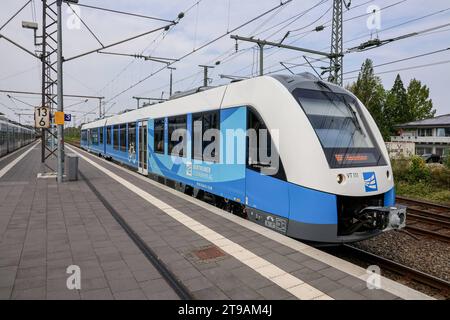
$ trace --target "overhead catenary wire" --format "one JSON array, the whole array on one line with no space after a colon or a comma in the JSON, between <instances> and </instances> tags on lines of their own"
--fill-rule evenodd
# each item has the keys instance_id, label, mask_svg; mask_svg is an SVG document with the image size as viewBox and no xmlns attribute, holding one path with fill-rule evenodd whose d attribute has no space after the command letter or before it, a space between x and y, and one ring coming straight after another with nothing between
<instances>
[{"instance_id":1,"label":"overhead catenary wire","mask_svg":"<svg viewBox=\"0 0 450 320\"><path fill-rule=\"evenodd\" d=\"M162 42L166 37L178 24L167 30L162 30L162 31L150 44L140 51L141 56L142 55L153 45L155 45L155 48L150 52L150 56L156 50L157 46L157 41ZM102 92L113 83L124 73L136 62L136 60L132 60L123 68L110 80L98 91L98 93ZM186 15L197 5L203 1L204 0L199 0L194 3L194 4L182 11Z\"/></svg>"},{"instance_id":2,"label":"overhead catenary wire","mask_svg":"<svg viewBox=\"0 0 450 320\"><path fill-rule=\"evenodd\" d=\"M387 62L372 66L375 67L373 68L384 66L402 62L411 60L419 58L436 54L444 52L450 50L450 47L446 48L429 52L405 58L399 59L392 61ZM344 74L348 74L352 73L359 72L362 70L360 69L355 69L350 71L344 72Z\"/></svg>"},{"instance_id":3,"label":"overhead catenary wire","mask_svg":"<svg viewBox=\"0 0 450 320\"><path fill-rule=\"evenodd\" d=\"M168 30L162 30L162 32L146 47L140 52L141 56L146 51L153 45L158 41L159 37L162 37L160 41L163 41L165 38L178 24L175 24L173 27ZM105 86L97 92L99 93L104 91L107 87L113 83L127 70L133 65L136 60L133 60L127 64L114 78L107 82ZM199 0L185 10L183 11L185 15L191 11L194 7L203 1L204 0ZM108 103L110 102L105 102L105 107ZM156 51L156 46L152 51L151 54L155 49Z\"/></svg>"},{"instance_id":4,"label":"overhead catenary wire","mask_svg":"<svg viewBox=\"0 0 450 320\"><path fill-rule=\"evenodd\" d=\"M444 48L446 49L442 49L410 57L400 59L377 65L377 67L392 64L401 62L414 59L443 52L450 50L450 48ZM280 68L271 72L267 72L266 74L270 74L279 72L284 70L284 68ZM306 64L293 64L293 65L291 69L303 66L306 66ZM343 73L346 74L352 73L360 71L361 70L357 69ZM321 59L317 59L313 62L321 61L325 60L325 58L319 58ZM350 53L354 53L357 51L352 51L354 52L350 52ZM425 34L421 34L419 35L423 35ZM283 62L286 63L288 62Z\"/></svg>"},{"instance_id":5,"label":"overhead catenary wire","mask_svg":"<svg viewBox=\"0 0 450 320\"><path fill-rule=\"evenodd\" d=\"M316 8L320 5L327 2L322 0L323 1L321 1L317 3L313 6L307 9L302 11L297 15L296 14L296 18L300 18L307 13ZM265 58L269 57L278 52L282 49L280 48L275 48L275 50L269 54L264 56L266 57ZM252 67L253 64L250 64L243 68L242 68L235 72L232 74L239 73L244 70L250 68L248 67ZM255 46L251 46L249 49L253 47L256 48L257 46L256 44ZM274 48L275 47L271 48L267 48L266 50L269 50ZM278 32L285 28L286 26L281 29L278 30ZM272 33L269 37L274 35L276 33ZM262 33L263 32L253 35L255 36ZM271 28L267 29L264 32L269 30ZM294 42L291 42L287 44L290 44Z\"/></svg>"},{"instance_id":6,"label":"overhead catenary wire","mask_svg":"<svg viewBox=\"0 0 450 320\"><path fill-rule=\"evenodd\" d=\"M377 48L390 43L397 41L402 40L420 35L450 26L450 23L440 25L436 26L419 31L409 33L392 38L381 40L380 39L370 40L357 46L358 47L349 48L345 51L346 53L357 52L365 51Z\"/></svg>"},{"instance_id":7,"label":"overhead catenary wire","mask_svg":"<svg viewBox=\"0 0 450 320\"><path fill-rule=\"evenodd\" d=\"M175 22L172 24L166 25L161 27L155 28L151 30L119 41L106 45L102 45L102 47L79 54L68 58L63 60L66 62L83 57L90 54L98 52L99 50L109 48L137 39L160 30L167 30L168 27L172 26L179 22Z\"/></svg>"},{"instance_id":8,"label":"overhead catenary wire","mask_svg":"<svg viewBox=\"0 0 450 320\"><path fill-rule=\"evenodd\" d=\"M209 64L215 62L220 62L220 66L224 65L224 64L234 60L250 50L255 50L253 45L243 49L239 49L236 51L234 47L206 63ZM329 0L321 0L313 6L307 9L303 10L295 15L283 20L280 22L254 34L254 36L259 35L270 30L275 28L282 24L291 20L302 16L305 12L309 12L312 8L316 8L319 5L327 2ZM158 88L147 91L144 93L152 93L158 91L165 87L158 87ZM195 73L183 79L194 77L198 73ZM366 4L375 0L370 0L363 4ZM254 64L251 63L247 68L252 66ZM354 7L353 8L363 5L361 4ZM277 48L277 51L281 50ZM273 48L268 48L269 50Z\"/></svg>"},{"instance_id":9,"label":"overhead catenary wire","mask_svg":"<svg viewBox=\"0 0 450 320\"><path fill-rule=\"evenodd\" d=\"M193 54L199 51L217 41L223 38L233 32L240 29L245 26L251 23L272 12L277 9L281 6L285 5L291 2L293 0L287 0L272 8L245 22L238 26L224 33L209 41L198 47L192 51L187 53L179 58L178 57L178 62ZM158 71L153 72L142 79L133 84L129 87L121 91L108 100L109 101L113 100L150 78L156 74L157 74L168 67L164 66L157 70Z\"/></svg>"},{"instance_id":10,"label":"overhead catenary wire","mask_svg":"<svg viewBox=\"0 0 450 320\"><path fill-rule=\"evenodd\" d=\"M292 23L288 21L294 20L292 21L294 22L301 18L306 13L326 2L328 0L320 0L320 1L311 7L305 10L303 10L293 16L292 16L277 23L263 30L258 33L253 35L254 36L258 36L287 22L288 24L283 27L283 28L278 30L282 30L284 29Z\"/></svg>"},{"instance_id":11,"label":"overhead catenary wire","mask_svg":"<svg viewBox=\"0 0 450 320\"><path fill-rule=\"evenodd\" d=\"M8 75L2 78L0 78L0 82L3 81L13 78L18 76L29 72L37 69L41 66L39 65L35 65L37 66L31 67L26 69L13 74Z\"/></svg>"},{"instance_id":12,"label":"overhead catenary wire","mask_svg":"<svg viewBox=\"0 0 450 320\"><path fill-rule=\"evenodd\" d=\"M13 109L0 101L0 105L1 105L5 108L11 113L12 113L13 116L16 116L17 115L15 111L13 110L15 109Z\"/></svg>"},{"instance_id":13,"label":"overhead catenary wire","mask_svg":"<svg viewBox=\"0 0 450 320\"><path fill-rule=\"evenodd\" d=\"M270 21L276 17L285 7L286 6L281 6L283 7L280 7L271 14L266 20L262 21L259 25L255 27L253 31L250 32L250 34L252 34L256 33L256 32Z\"/></svg>"},{"instance_id":14,"label":"overhead catenary wire","mask_svg":"<svg viewBox=\"0 0 450 320\"><path fill-rule=\"evenodd\" d=\"M433 16L437 14L445 12L449 10L450 10L450 8L446 8L448 9L444 9L433 12L417 18L411 19L407 21L391 26L382 30L377 32L379 33L399 27L404 25L410 23L423 19ZM418 34L412 35L415 36L423 36L428 34L432 34L431 30L428 29L423 31ZM344 44L364 37L365 36L360 36L360 37L344 41ZM265 70L270 68L276 65L277 64L273 64L273 65L267 67ZM325 50L330 47L328 46L323 48L320 50ZM442 28L446 26L447 25L443 25L441 26L436 27L438 28ZM278 72L284 70L282 69L278 69L274 72ZM294 59L297 59L297 57L294 58L286 60L289 61ZM267 57L269 57L274 53L267 55ZM391 5L391 7L394 5L399 4L397 3ZM426 31L427 33L425 34L422 33ZM387 6L383 8L387 9ZM436 26L435 28L430 29L435 30ZM295 68L296 66L292 67ZM352 51L355 52L357 51Z\"/></svg>"},{"instance_id":15,"label":"overhead catenary wire","mask_svg":"<svg viewBox=\"0 0 450 320\"><path fill-rule=\"evenodd\" d=\"M8 19L0 28L0 31L10 23L15 17L31 3L31 0L28 0L23 6Z\"/></svg>"},{"instance_id":16,"label":"overhead catenary wire","mask_svg":"<svg viewBox=\"0 0 450 320\"><path fill-rule=\"evenodd\" d=\"M450 7L448 8L436 11L416 18L411 19L401 23L397 24L391 26L378 31L376 32L379 34L386 31L390 30L415 22L443 13L450 10ZM344 41L344 44L352 42L357 40L362 39L368 36L371 36L371 33L367 34L366 34Z\"/></svg>"},{"instance_id":17,"label":"overhead catenary wire","mask_svg":"<svg viewBox=\"0 0 450 320\"><path fill-rule=\"evenodd\" d=\"M192 51L187 53L181 57L177 59L177 62L182 60L204 48L221 39L233 32L242 28L257 20L274 11L280 7L285 5L291 2L293 0L289 0L285 1L281 1L280 4L270 9L247 21L236 27L231 30L229 30L215 38L205 43ZM129 87L123 90L111 98L106 101L109 102L115 99L121 95L135 87L170 66L176 62L174 62L160 68L154 72L153 72L144 78L135 83ZM110 111L108 109L106 112Z\"/></svg>"},{"instance_id":18,"label":"overhead catenary wire","mask_svg":"<svg viewBox=\"0 0 450 320\"><path fill-rule=\"evenodd\" d=\"M375 75L379 75L384 74L396 72L407 71L422 68L430 67L439 65L446 64L450 63L450 60L443 60L445 61L440 61L432 63L419 65L402 68L397 69L393 70L384 71L380 72L376 72ZM349 80L358 78L358 76L352 76L354 77L350 77L343 79L345 80Z\"/></svg>"},{"instance_id":19,"label":"overhead catenary wire","mask_svg":"<svg viewBox=\"0 0 450 320\"><path fill-rule=\"evenodd\" d=\"M197 8L196 13L196 17L194 33L193 48L195 48L197 39L197 34L199 13L199 2L197 2L196 6Z\"/></svg>"},{"instance_id":20,"label":"overhead catenary wire","mask_svg":"<svg viewBox=\"0 0 450 320\"><path fill-rule=\"evenodd\" d=\"M35 106L22 100L8 94L7 97L11 99L13 102L16 101L17 101L30 107L33 107L34 109ZM25 109L20 109L23 110Z\"/></svg>"},{"instance_id":21,"label":"overhead catenary wire","mask_svg":"<svg viewBox=\"0 0 450 320\"><path fill-rule=\"evenodd\" d=\"M333 7L331 5L324 13L315 20L314 21L310 23L305 26L301 27L297 29L291 30L288 32L293 32L303 30L313 25L319 21L326 15L330 12Z\"/></svg>"},{"instance_id":22,"label":"overhead catenary wire","mask_svg":"<svg viewBox=\"0 0 450 320\"><path fill-rule=\"evenodd\" d=\"M220 56L225 57L225 58L221 60L221 65L222 65L228 61L230 61L234 59L239 55L237 54L241 54L246 53L242 50L244 49L242 49L238 51L240 52L233 53L235 52L226 52ZM248 50L252 49L250 48L246 49ZM187 78L186 76L185 78L179 80L181 80ZM227 30L229 29L227 25ZM197 72L195 75L196 75L199 73ZM179 81L175 81L178 83L179 83ZM195 50L195 49L196 48L192 49Z\"/></svg>"},{"instance_id":23,"label":"overhead catenary wire","mask_svg":"<svg viewBox=\"0 0 450 320\"><path fill-rule=\"evenodd\" d=\"M134 13L105 8L104 7L100 7L84 4L78 3L77 5L81 7L89 8L107 12L125 15L141 18L154 20L158 21L169 22L174 22L174 20L165 19L151 16Z\"/></svg>"},{"instance_id":24,"label":"overhead catenary wire","mask_svg":"<svg viewBox=\"0 0 450 320\"><path fill-rule=\"evenodd\" d=\"M320 1L313 6L305 10L300 13L300 18L305 12L309 12L313 9L316 8L320 5L326 3L326 1ZM368 3L372 2L375 0L370 0L352 7L349 10L343 13L349 12ZM283 49L279 48L275 48L272 52L266 55L265 54L265 58L268 58L272 56L281 50ZM242 71L247 69L253 65L250 64L243 68L242 68L232 74L243 72ZM268 70L273 67L279 64L279 62L277 62L277 63L264 68L264 70ZM296 39L287 43L290 45L296 43L299 39ZM299 28L297 29L303 29L307 28L310 24L307 25ZM322 14L319 19L315 19L318 21L326 15ZM311 33L315 31L316 30L311 30L313 31L308 31L305 33ZM403 0L398 3L403 2L408 0ZM283 70L285 69L283 67L283 69L279 69L278 71ZM392 6L398 4L397 2L396 4L390 5ZM331 21L332 20L328 20L327 23ZM290 38L289 36L286 37ZM270 49L272 48L267 48Z\"/></svg>"},{"instance_id":25,"label":"overhead catenary wire","mask_svg":"<svg viewBox=\"0 0 450 320\"><path fill-rule=\"evenodd\" d=\"M74 9L70 4L71 3L67 3L70 9L86 28L89 32L103 48L104 46L104 45L100 40L99 38L91 29Z\"/></svg>"},{"instance_id":26,"label":"overhead catenary wire","mask_svg":"<svg viewBox=\"0 0 450 320\"><path fill-rule=\"evenodd\" d=\"M374 14L372 13L374 12L368 12L370 13L366 13L351 17L344 19L343 18L343 22L347 22ZM380 12L385 11L385 10L396 6L408 1L409 0L401 0L396 2L380 8ZM315 28L313 29L295 34L290 35L290 37L295 37L299 35L301 35L313 33L319 31ZM329 20L323 24L321 29L320 30L321 31L331 26L330 21L331 23L332 19Z\"/></svg>"},{"instance_id":27,"label":"overhead catenary wire","mask_svg":"<svg viewBox=\"0 0 450 320\"><path fill-rule=\"evenodd\" d=\"M102 92L110 85L114 82L127 70L136 62L136 60L132 60L123 68L110 80L97 92ZM164 35L168 33L173 29L171 29L168 31L163 30L158 36L158 37L153 40L147 47L140 51L139 55L143 55L145 51L149 49L157 40L161 35L166 36Z\"/></svg>"}]
</instances>

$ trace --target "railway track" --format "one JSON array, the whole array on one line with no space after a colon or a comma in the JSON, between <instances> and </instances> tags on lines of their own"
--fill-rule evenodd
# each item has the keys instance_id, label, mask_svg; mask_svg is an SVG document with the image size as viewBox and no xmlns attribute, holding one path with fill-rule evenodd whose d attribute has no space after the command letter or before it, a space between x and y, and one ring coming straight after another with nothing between
<instances>
[{"instance_id":1,"label":"railway track","mask_svg":"<svg viewBox=\"0 0 450 320\"><path fill-rule=\"evenodd\" d=\"M339 248L340 252L347 256L354 258L370 264L377 265L384 271L389 271L401 277L403 283L407 284L418 283L429 287L435 290L447 299L450 298L450 282L445 280L412 268L399 263L355 247L350 245L344 245Z\"/></svg>"},{"instance_id":2,"label":"railway track","mask_svg":"<svg viewBox=\"0 0 450 320\"><path fill-rule=\"evenodd\" d=\"M411 232L423 236L427 236L441 241L450 242L450 206L444 205L397 196L397 202L408 206L407 223L406 229Z\"/></svg>"}]
</instances>

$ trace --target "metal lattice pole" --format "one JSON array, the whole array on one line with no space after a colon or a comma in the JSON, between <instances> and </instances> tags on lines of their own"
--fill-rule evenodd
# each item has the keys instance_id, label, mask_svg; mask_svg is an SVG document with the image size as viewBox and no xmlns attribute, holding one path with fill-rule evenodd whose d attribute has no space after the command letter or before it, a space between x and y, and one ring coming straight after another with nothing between
<instances>
[{"instance_id":1,"label":"metal lattice pole","mask_svg":"<svg viewBox=\"0 0 450 320\"><path fill-rule=\"evenodd\" d=\"M329 81L341 86L342 86L343 82L343 58L342 54L343 50L343 0L334 0L333 3L332 35L331 38L331 53L332 57L330 59L330 74Z\"/></svg>"},{"instance_id":2,"label":"metal lattice pole","mask_svg":"<svg viewBox=\"0 0 450 320\"><path fill-rule=\"evenodd\" d=\"M43 7L42 24L42 49L41 53L42 69L42 105L48 107L52 114L57 104L55 92L55 87L57 84L57 71L56 67L57 49L57 13L55 10L55 3L49 4L47 0L42 0ZM51 141L53 141L54 133L51 126L50 130L42 129L42 147L41 162L44 163L50 156L55 154L55 149L53 146L49 148L46 144L46 137L47 133L51 137Z\"/></svg>"}]
</instances>

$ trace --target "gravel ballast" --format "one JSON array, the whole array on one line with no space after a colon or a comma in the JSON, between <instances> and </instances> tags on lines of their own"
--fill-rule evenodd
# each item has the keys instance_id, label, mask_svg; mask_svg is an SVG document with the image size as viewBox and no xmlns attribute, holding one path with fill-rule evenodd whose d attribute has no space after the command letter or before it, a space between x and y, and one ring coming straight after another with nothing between
<instances>
[{"instance_id":1,"label":"gravel ballast","mask_svg":"<svg viewBox=\"0 0 450 320\"><path fill-rule=\"evenodd\" d=\"M450 245L447 243L422 237L418 240L403 232L395 231L389 231L377 237L352 244L361 249L397 262L410 267L446 280L450 282Z\"/></svg>"}]
</instances>

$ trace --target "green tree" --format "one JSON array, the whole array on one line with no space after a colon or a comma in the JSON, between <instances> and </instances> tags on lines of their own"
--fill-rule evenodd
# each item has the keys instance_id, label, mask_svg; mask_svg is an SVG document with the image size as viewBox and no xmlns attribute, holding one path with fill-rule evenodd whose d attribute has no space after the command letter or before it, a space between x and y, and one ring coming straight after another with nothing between
<instances>
[{"instance_id":1,"label":"green tree","mask_svg":"<svg viewBox=\"0 0 450 320\"><path fill-rule=\"evenodd\" d=\"M388 126L386 126L386 118L384 114L384 107L386 96L385 91L380 78L374 74L373 63L371 59L366 59L362 65L357 81L347 87L350 91L356 95L366 107L369 111L377 124L384 138L388 138L390 132Z\"/></svg>"},{"instance_id":2,"label":"green tree","mask_svg":"<svg viewBox=\"0 0 450 320\"><path fill-rule=\"evenodd\" d=\"M429 96L429 88L425 85L422 86L421 81L414 79L412 79L409 84L407 90L407 104L410 110L412 121L425 119L433 117L437 111L433 109L433 103Z\"/></svg>"},{"instance_id":3,"label":"green tree","mask_svg":"<svg viewBox=\"0 0 450 320\"><path fill-rule=\"evenodd\" d=\"M407 93L402 81L400 75L398 74L394 82L392 89L387 93L384 114L386 118L386 125L390 134L394 134L395 132L394 125L412 121L414 120L413 115L408 105Z\"/></svg>"}]
</instances>

